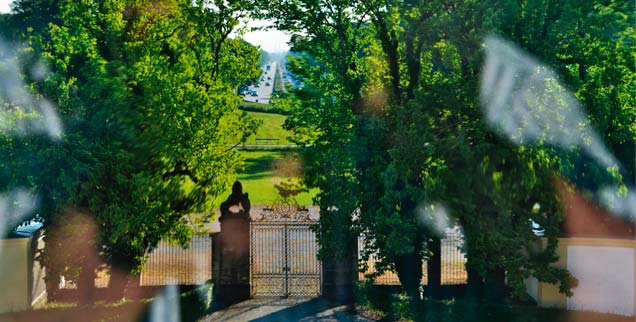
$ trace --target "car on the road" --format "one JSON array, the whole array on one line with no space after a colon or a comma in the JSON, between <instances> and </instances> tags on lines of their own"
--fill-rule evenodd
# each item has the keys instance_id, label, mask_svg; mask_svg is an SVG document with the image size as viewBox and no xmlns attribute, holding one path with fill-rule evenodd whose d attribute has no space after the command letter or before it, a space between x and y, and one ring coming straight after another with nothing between
<instances>
[{"instance_id":1,"label":"car on the road","mask_svg":"<svg viewBox=\"0 0 636 322\"><path fill-rule=\"evenodd\" d=\"M271 83L267 82L266 81L265 86L270 86L270 84Z\"/></svg>"}]
</instances>

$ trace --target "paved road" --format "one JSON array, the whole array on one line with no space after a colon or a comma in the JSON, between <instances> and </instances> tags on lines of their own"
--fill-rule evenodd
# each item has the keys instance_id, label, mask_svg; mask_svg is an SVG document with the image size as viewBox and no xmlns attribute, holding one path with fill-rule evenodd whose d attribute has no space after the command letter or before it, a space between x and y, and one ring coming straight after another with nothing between
<instances>
[{"instance_id":1,"label":"paved road","mask_svg":"<svg viewBox=\"0 0 636 322\"><path fill-rule=\"evenodd\" d=\"M253 299L233 305L223 310L215 312L199 320L199 322L226 321L248 321L261 322L300 321L304 322L315 321L328 322L337 321L352 322L357 321L362 322L377 321L372 319L358 315L348 306L333 303L321 298L290 298L286 299L266 298L261 299Z\"/></svg>"},{"instance_id":2,"label":"paved road","mask_svg":"<svg viewBox=\"0 0 636 322\"><path fill-rule=\"evenodd\" d=\"M277 70L277 62L269 62L270 70L267 70L266 66L261 67L263 71L259 87L249 86L249 89L257 92L257 96L246 95L244 98L244 101L251 102L256 102L265 104L269 104L270 99L274 88L274 81ZM265 85L269 82L269 86Z\"/></svg>"}]
</instances>

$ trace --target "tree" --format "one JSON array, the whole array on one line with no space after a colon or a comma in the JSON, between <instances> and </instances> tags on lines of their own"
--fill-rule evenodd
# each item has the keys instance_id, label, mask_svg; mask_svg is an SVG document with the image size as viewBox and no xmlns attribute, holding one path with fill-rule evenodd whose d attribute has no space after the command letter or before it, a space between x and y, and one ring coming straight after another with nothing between
<instances>
[{"instance_id":1,"label":"tree","mask_svg":"<svg viewBox=\"0 0 636 322\"><path fill-rule=\"evenodd\" d=\"M308 86L296 93L303 104L288 124L300 133L299 138L312 147L306 153L308 183L322 188L318 199L323 209L328 209L321 217L321 250L326 254L334 255L358 233L364 232L371 244L366 248L379 252L384 261L379 269L395 267L406 291L413 298L419 298L421 267L425 244L430 234L417 225L415 210L423 196L421 189L416 188L420 179L416 175L406 180L391 162L391 133L393 125L390 119L391 110L409 99L413 94L419 73L418 55L424 40L415 33L409 33L406 42L409 46L408 74L412 83L404 87L400 70L404 67L400 51L402 9L371 1L362 1L351 4L337 1L323 2L306 1L293 3L283 2L276 7L277 15L287 17L278 23L283 28L303 26L306 36L293 36L295 51L303 51L308 55L292 61L292 69ZM429 16L413 14L413 24L423 22ZM352 213L358 214L357 221L352 218Z\"/></svg>"},{"instance_id":2,"label":"tree","mask_svg":"<svg viewBox=\"0 0 636 322\"><path fill-rule=\"evenodd\" d=\"M34 56L41 55L50 66L52 73L42 81L30 83L33 93L48 98L56 104L64 125L64 136L54 143L40 137L10 138L2 135L3 164L11 165L12 172L3 188L21 185L38 192L41 213L49 227L56 227L65 221L64 214L75 209L93 218L99 228L95 243L104 261L126 273L139 271L145 255L165 237L185 244L193 230L186 217L196 212L205 214L201 220L209 220L217 203L216 197L225 191L234 178L241 157L228 147L245 140L258 125L239 110L234 90L240 83L258 75L258 50L245 43L228 37L246 6L243 2L219 3L176 1L105 1L97 3L92 1L69 2L61 1L57 10L58 14L49 26L35 28L29 40ZM110 283L116 298L120 298L126 282L125 275L113 274ZM95 262L82 262L79 280L91 281L95 271ZM56 254L43 253L44 264L52 264ZM47 265L51 279L59 275L51 265ZM80 287L92 288L92 283L88 283Z\"/></svg>"},{"instance_id":3,"label":"tree","mask_svg":"<svg viewBox=\"0 0 636 322\"><path fill-rule=\"evenodd\" d=\"M357 13L351 12L347 2L293 1L259 2L265 16L273 19L279 28L294 31L303 30L304 34L295 34L292 38L294 46L292 50L303 54L290 56L288 67L305 86L295 94L301 100L278 104L297 106L300 101L307 114L294 113L288 118L289 125L295 129L299 144L312 146L300 152L309 154L304 158L307 184L314 187L330 187L321 191L315 201L321 208L321 222L317 234L320 244L320 256L325 262L325 266L340 265L356 257L355 247L359 232L354 229L354 220L351 215L361 206L358 197L358 180L353 172L356 167L358 119L355 115L361 111L362 88L366 74L360 69L365 64L362 53L368 39L368 28L364 28L364 18ZM346 279L352 280L356 274L355 269L346 269L350 275Z\"/></svg>"},{"instance_id":4,"label":"tree","mask_svg":"<svg viewBox=\"0 0 636 322\"><path fill-rule=\"evenodd\" d=\"M268 64L271 60L269 53L261 49L259 50L260 54L260 58L259 63L260 66L264 66Z\"/></svg>"},{"instance_id":5,"label":"tree","mask_svg":"<svg viewBox=\"0 0 636 322\"><path fill-rule=\"evenodd\" d=\"M358 233L363 231L370 239L369 249L379 252L384 267L396 269L404 288L412 298L419 298L419 280L422 258L434 262L439 253L439 233L429 225L419 225L417 219L436 220L434 213L425 210L440 203L462 227L466 240L470 289L479 295L483 282L489 283L487 296L494 299L503 297L506 277L516 296L524 296L523 279L533 275L542 281L559 284L565 294L574 284L566 270L554 268L560 213L559 201L554 188L554 177L557 170L565 176L602 178L606 181L619 180L612 170L576 166L583 161L580 149L563 150L540 142L515 146L486 123L479 102L479 82L483 57L484 34L497 33L517 42L561 73L571 73L564 79L585 105L600 103L590 118L594 124L602 119L603 135L623 162L633 161L633 110L628 108L635 96L626 93L633 87L633 56L633 31L628 27L634 16L621 4L566 4L538 1L511 2L507 1L420 2L416 1L268 1L271 17L279 17L277 27L298 33L291 37L295 51L305 53L291 59L290 68L307 86L295 92L294 109L287 125L297 133L296 139L307 147L304 153L307 184L321 189L318 199L322 209L319 237L322 253L333 255ZM532 230L531 220L541 226L548 241L547 249L539 250L534 245L539 238ZM586 66L589 62L598 73L591 77ZM603 25L612 25L612 33L603 32ZM584 62L563 66L563 60ZM594 17L585 21L585 31L581 30L583 17ZM608 58L616 64L604 63ZM579 57L578 50L587 52Z\"/></svg>"},{"instance_id":6,"label":"tree","mask_svg":"<svg viewBox=\"0 0 636 322\"><path fill-rule=\"evenodd\" d=\"M407 189L392 167L386 171L390 158L389 152L391 126L386 117L392 105L398 105L403 101L398 48L398 26L391 8L374 3L357 2L353 5L343 2L287 2L283 1L275 8L279 26L293 31L300 25L307 36L293 36L294 51L304 51L306 55L292 59L291 69L307 86L295 94L302 103L302 110L298 109L288 124L299 133L298 138L311 148L307 149L306 162L308 184L322 188L318 200L323 210L319 234L322 256L336 256L346 249L343 245L352 245L357 234L364 232L373 244L369 249L378 250L385 260L386 267L395 267L404 287L413 298L419 298L419 290L425 233L416 224L414 212L422 193L416 189ZM354 213L359 214L357 219L351 217ZM370 15L372 23L367 22Z\"/></svg>"},{"instance_id":7,"label":"tree","mask_svg":"<svg viewBox=\"0 0 636 322\"><path fill-rule=\"evenodd\" d=\"M633 158L635 154L634 144L636 133L635 123L636 113L633 108L635 96L631 94L636 87L634 79L634 36L633 28L635 16L629 2L610 1L603 3L592 1L553 3L528 1L528 6L520 6L506 12L503 19L508 23L501 23L500 33L514 39L519 39L518 44L540 58L542 62L554 68L562 78L562 82L571 90L580 102L589 118L589 123L599 135L611 154L617 159L621 169L621 179L615 177L604 168L577 154L561 156L560 170L571 181L581 188L590 191L595 191L601 186L618 181L631 187L636 185Z\"/></svg>"}]
</instances>

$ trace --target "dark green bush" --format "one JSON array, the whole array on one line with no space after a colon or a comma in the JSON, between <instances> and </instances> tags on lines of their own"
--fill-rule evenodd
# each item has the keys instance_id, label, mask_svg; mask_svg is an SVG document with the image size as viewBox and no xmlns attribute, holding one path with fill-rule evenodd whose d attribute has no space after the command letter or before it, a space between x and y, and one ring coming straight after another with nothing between
<instances>
[{"instance_id":1,"label":"dark green bush","mask_svg":"<svg viewBox=\"0 0 636 322\"><path fill-rule=\"evenodd\" d=\"M610 314L582 311L572 311L556 308L542 308L530 303L504 303L496 304L464 299L439 300L425 299L411 306L407 297L399 292L391 292L385 287L374 286L369 283L361 282L356 286L356 303L361 306L382 312L385 317L384 321L395 321L403 319L419 322L553 322L633 322L632 318Z\"/></svg>"},{"instance_id":2,"label":"dark green bush","mask_svg":"<svg viewBox=\"0 0 636 322\"><path fill-rule=\"evenodd\" d=\"M214 284L210 281L209 281L189 291L180 294L180 305L181 321L184 322L197 321L202 317L212 312L214 303L213 298L213 290Z\"/></svg>"}]
</instances>

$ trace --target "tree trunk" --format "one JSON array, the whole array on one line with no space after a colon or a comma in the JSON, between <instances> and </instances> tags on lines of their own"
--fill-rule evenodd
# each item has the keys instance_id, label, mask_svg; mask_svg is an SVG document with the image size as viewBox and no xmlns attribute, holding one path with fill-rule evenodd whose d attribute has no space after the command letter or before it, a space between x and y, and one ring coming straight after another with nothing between
<instances>
[{"instance_id":1,"label":"tree trunk","mask_svg":"<svg viewBox=\"0 0 636 322\"><path fill-rule=\"evenodd\" d=\"M423 271L422 268L422 258L418 249L416 248L414 252L400 256L395 262L396 273L404 290L409 298L408 302L409 306L409 310L412 317L416 315L418 316L417 320L425 320L426 311L421 309L420 305L422 305L421 300L422 299L420 290Z\"/></svg>"},{"instance_id":2,"label":"tree trunk","mask_svg":"<svg viewBox=\"0 0 636 322\"><path fill-rule=\"evenodd\" d=\"M505 291L506 287L505 280L505 270L501 268L497 268L488 272L486 279L486 300L490 302L502 302L505 297Z\"/></svg>"},{"instance_id":3,"label":"tree trunk","mask_svg":"<svg viewBox=\"0 0 636 322\"><path fill-rule=\"evenodd\" d=\"M128 282L128 275L122 270L114 268L111 268L110 276L110 280L108 285L107 296L107 302L116 302L124 298L126 286Z\"/></svg>"},{"instance_id":4,"label":"tree trunk","mask_svg":"<svg viewBox=\"0 0 636 322\"><path fill-rule=\"evenodd\" d=\"M484 286L483 276L475 269L473 255L476 251L470 238L471 226L466 219L460 219L460 224L464 233L465 252L467 261L466 260L465 268L467 272L467 279L465 297L469 299L482 299Z\"/></svg>"},{"instance_id":5,"label":"tree trunk","mask_svg":"<svg viewBox=\"0 0 636 322\"><path fill-rule=\"evenodd\" d=\"M418 254L417 250L411 253L399 256L395 262L396 271L401 284L403 288L409 297L414 300L420 300L421 298L420 288L422 276L422 259Z\"/></svg>"},{"instance_id":6,"label":"tree trunk","mask_svg":"<svg viewBox=\"0 0 636 322\"><path fill-rule=\"evenodd\" d=\"M110 263L111 266L110 271L110 280L108 285L107 296L107 301L111 302L115 302L120 300L124 298L125 292L133 266L124 256L120 256L113 254Z\"/></svg>"},{"instance_id":7,"label":"tree trunk","mask_svg":"<svg viewBox=\"0 0 636 322\"><path fill-rule=\"evenodd\" d=\"M466 267L467 273L466 297L472 299L481 299L483 295L483 291L484 285L482 276L473 268L467 263ZM470 259L467 260L470 261Z\"/></svg>"},{"instance_id":8,"label":"tree trunk","mask_svg":"<svg viewBox=\"0 0 636 322\"><path fill-rule=\"evenodd\" d=\"M433 253L427 262L427 278L426 295L431 297L437 299L441 298L441 240L435 236L428 244L428 250Z\"/></svg>"},{"instance_id":9,"label":"tree trunk","mask_svg":"<svg viewBox=\"0 0 636 322\"><path fill-rule=\"evenodd\" d=\"M78 281L77 286L78 300L78 304L83 305L90 305L94 304L95 300L95 277L96 279L95 269L97 268L97 264L95 260L90 256L86 256L82 262L81 270Z\"/></svg>"},{"instance_id":10,"label":"tree trunk","mask_svg":"<svg viewBox=\"0 0 636 322\"><path fill-rule=\"evenodd\" d=\"M47 295L47 299L50 303L58 300L57 296L58 296L60 280L61 280L60 275L61 275L59 270L54 268L50 267L52 265L45 265L46 272L45 279L45 284Z\"/></svg>"}]
</instances>

